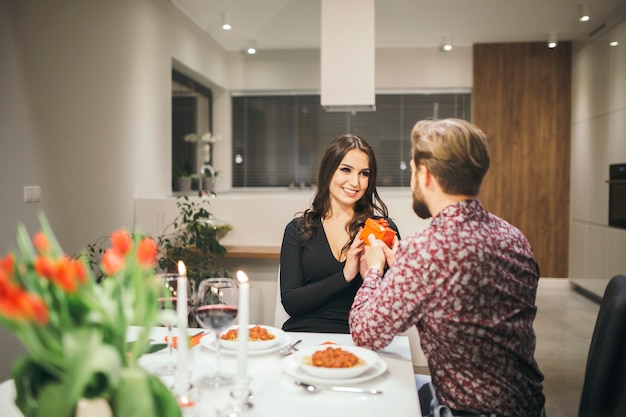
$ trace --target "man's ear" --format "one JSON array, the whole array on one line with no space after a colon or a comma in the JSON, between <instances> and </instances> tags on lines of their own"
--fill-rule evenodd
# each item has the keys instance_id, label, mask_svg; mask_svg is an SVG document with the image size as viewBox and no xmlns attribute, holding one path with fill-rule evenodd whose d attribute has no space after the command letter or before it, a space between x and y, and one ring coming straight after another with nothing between
<instances>
[{"instance_id":1,"label":"man's ear","mask_svg":"<svg viewBox=\"0 0 626 417\"><path fill-rule=\"evenodd\" d=\"M437 179L427 167L421 164L420 169L420 174L422 175L424 183L424 188L431 189L436 186L436 187L440 187L439 186Z\"/></svg>"}]
</instances>

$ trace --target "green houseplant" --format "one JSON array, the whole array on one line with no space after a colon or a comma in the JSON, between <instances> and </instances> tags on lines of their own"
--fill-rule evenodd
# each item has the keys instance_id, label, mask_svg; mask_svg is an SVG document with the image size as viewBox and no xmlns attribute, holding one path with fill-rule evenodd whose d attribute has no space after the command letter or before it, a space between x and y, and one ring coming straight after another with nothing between
<instances>
[{"instance_id":1,"label":"green houseplant","mask_svg":"<svg viewBox=\"0 0 626 417\"><path fill-rule=\"evenodd\" d=\"M166 226L154 239L157 243L158 257L158 266L161 271L172 272L178 272L177 266L179 259L185 263L187 274L196 284L203 279L210 277L229 276L228 272L219 265L219 259L224 257L227 250L218 240L233 228L228 224L215 219L212 213L208 211L209 199L190 200L188 196L178 196L176 204L179 211L174 220ZM94 242L87 245L86 253L88 265L95 275L96 281L100 282L104 274L99 260L103 253L105 246L111 241L107 236L99 238Z\"/></svg>"},{"instance_id":2,"label":"green houseplant","mask_svg":"<svg viewBox=\"0 0 626 417\"><path fill-rule=\"evenodd\" d=\"M204 278L220 276L229 276L227 271L220 266L218 261L226 254L226 249L218 240L233 228L230 225L215 219L212 213L208 211L209 199L190 200L187 196L179 196L176 203L179 213L157 238L157 242L159 249L159 265L161 269L172 272L176 271L178 261L182 260L185 264L188 277L193 280L196 284Z\"/></svg>"}]
</instances>

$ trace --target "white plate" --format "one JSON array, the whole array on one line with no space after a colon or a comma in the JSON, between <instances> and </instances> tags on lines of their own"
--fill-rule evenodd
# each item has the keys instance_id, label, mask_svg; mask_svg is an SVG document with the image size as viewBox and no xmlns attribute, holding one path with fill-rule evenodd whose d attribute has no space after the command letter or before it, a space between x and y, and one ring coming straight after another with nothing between
<instances>
[{"instance_id":1,"label":"white plate","mask_svg":"<svg viewBox=\"0 0 626 417\"><path fill-rule=\"evenodd\" d=\"M288 345L290 341L290 337L286 334L281 337L277 335L277 342L269 348L264 349L248 350L248 354L251 356L261 355L275 352ZM214 351L216 350L215 335L211 334L204 337L200 340L200 345L209 350ZM226 355L237 355L237 349L228 349L222 348L220 352Z\"/></svg>"},{"instance_id":2,"label":"white plate","mask_svg":"<svg viewBox=\"0 0 626 417\"><path fill-rule=\"evenodd\" d=\"M333 384L355 384L373 379L385 373L387 369L387 363L374 352L376 358L369 368L363 373L355 377L342 379L330 378L324 378L312 375L304 370L299 359L299 355L293 354L283 359L283 368L286 373L296 379L306 383L326 385ZM326 345L322 346L317 346L317 351L321 347L325 347Z\"/></svg>"},{"instance_id":3,"label":"white plate","mask_svg":"<svg viewBox=\"0 0 626 417\"><path fill-rule=\"evenodd\" d=\"M259 325L262 328L266 329L268 333L274 335L276 338L264 341L249 341L248 346L248 351L259 350L266 350L271 348L275 345L281 340L285 338L285 332L280 329L271 326ZM234 350L238 350L238 344L237 340L228 340L220 339L221 346L225 349ZM238 327L236 324L235 326L231 326L222 332L223 335L228 331L233 329L237 329ZM255 327L257 325L248 325L249 328Z\"/></svg>"},{"instance_id":4,"label":"white plate","mask_svg":"<svg viewBox=\"0 0 626 417\"><path fill-rule=\"evenodd\" d=\"M378 359L378 355L371 350L351 345L324 345L322 346L314 346L302 349L294 354L296 360L306 372L316 377L327 379L348 379L357 377L367 371ZM311 364L311 356L320 351L324 351L329 349L339 349L353 354L359 359L359 363L351 367L335 368L315 366Z\"/></svg>"}]
</instances>

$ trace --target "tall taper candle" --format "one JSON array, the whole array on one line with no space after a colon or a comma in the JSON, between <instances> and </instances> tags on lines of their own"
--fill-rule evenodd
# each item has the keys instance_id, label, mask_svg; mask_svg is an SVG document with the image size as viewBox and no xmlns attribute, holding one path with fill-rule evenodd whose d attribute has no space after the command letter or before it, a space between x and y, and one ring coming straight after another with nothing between
<instances>
[{"instance_id":1,"label":"tall taper candle","mask_svg":"<svg viewBox=\"0 0 626 417\"><path fill-rule=\"evenodd\" d=\"M179 275L177 285L177 305L178 327L179 331L177 341L178 360L177 369L180 371L180 375L186 378L188 370L187 360L188 352L188 338L187 334L188 320L188 296L187 292L188 284L188 279L186 275L186 269L185 265L182 261L178 261L178 267Z\"/></svg>"},{"instance_id":2,"label":"tall taper candle","mask_svg":"<svg viewBox=\"0 0 626 417\"><path fill-rule=\"evenodd\" d=\"M249 280L246 274L241 270L237 272L237 279L239 283L239 295L238 318L239 325L237 338L238 340L238 350L237 371L236 378L238 383L244 383L247 379L247 366L248 346L249 328L248 330L249 320Z\"/></svg>"}]
</instances>

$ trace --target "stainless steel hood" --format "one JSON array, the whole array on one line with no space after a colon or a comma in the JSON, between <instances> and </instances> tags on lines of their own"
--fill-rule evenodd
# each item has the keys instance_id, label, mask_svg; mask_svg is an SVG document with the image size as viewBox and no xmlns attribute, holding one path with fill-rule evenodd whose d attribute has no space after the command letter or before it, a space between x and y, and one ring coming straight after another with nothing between
<instances>
[{"instance_id":1,"label":"stainless steel hood","mask_svg":"<svg viewBox=\"0 0 626 417\"><path fill-rule=\"evenodd\" d=\"M321 105L328 111L375 111L375 7L374 0L321 0Z\"/></svg>"}]
</instances>

